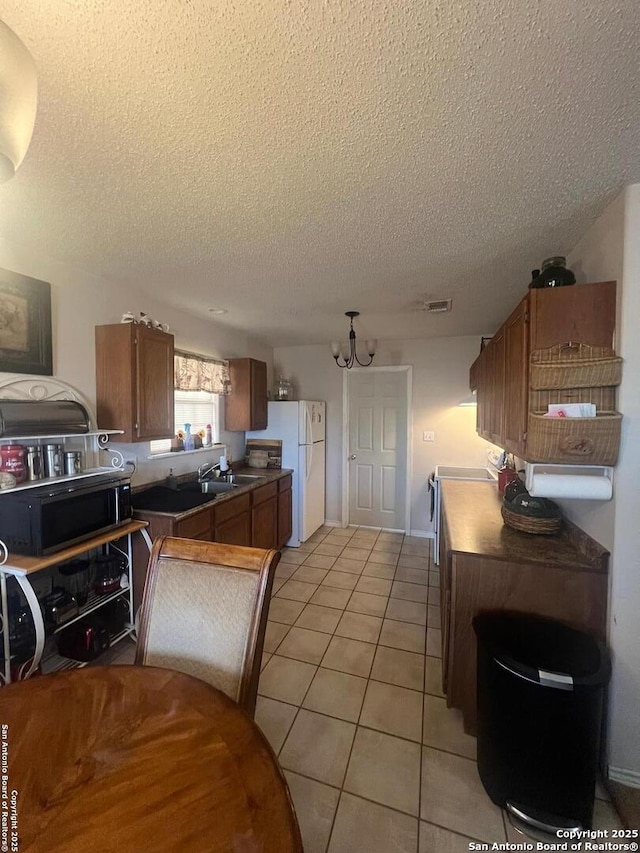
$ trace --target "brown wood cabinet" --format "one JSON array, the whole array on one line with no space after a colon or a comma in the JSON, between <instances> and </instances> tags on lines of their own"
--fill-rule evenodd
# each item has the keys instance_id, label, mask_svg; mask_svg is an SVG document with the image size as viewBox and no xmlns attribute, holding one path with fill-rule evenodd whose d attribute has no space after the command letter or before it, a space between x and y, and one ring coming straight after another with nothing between
<instances>
[{"instance_id":1,"label":"brown wood cabinet","mask_svg":"<svg viewBox=\"0 0 640 853\"><path fill-rule=\"evenodd\" d=\"M214 511L210 508L206 508L196 514L187 518L174 523L171 535L184 538L198 539L212 542L214 523Z\"/></svg>"},{"instance_id":2,"label":"brown wood cabinet","mask_svg":"<svg viewBox=\"0 0 640 853\"><path fill-rule=\"evenodd\" d=\"M501 500L495 484L442 480L442 516L440 548L441 616L443 665L443 686L448 706L459 708L463 713L465 730L474 734L476 721L476 640L472 624L473 616L482 611L509 609L549 617L603 638L606 630L608 552L575 526L566 521L560 534L553 536L536 536L518 532L504 525L500 512Z\"/></svg>"},{"instance_id":3,"label":"brown wood cabinet","mask_svg":"<svg viewBox=\"0 0 640 853\"><path fill-rule=\"evenodd\" d=\"M576 342L589 345L613 348L616 306L616 282L604 282L557 288L543 288L531 289L518 305L482 351L470 369L470 384L477 394L477 431L479 435L523 459L527 459L527 437L529 386L529 358L532 351L568 342Z\"/></svg>"},{"instance_id":4,"label":"brown wood cabinet","mask_svg":"<svg viewBox=\"0 0 640 853\"><path fill-rule=\"evenodd\" d=\"M214 518L213 541L232 544L249 546L253 545L251 531L251 497L250 492L225 501L214 508Z\"/></svg>"},{"instance_id":5,"label":"brown wood cabinet","mask_svg":"<svg viewBox=\"0 0 640 853\"><path fill-rule=\"evenodd\" d=\"M252 543L254 547L269 548L278 548L278 482L272 482L253 490L252 495Z\"/></svg>"},{"instance_id":6,"label":"brown wood cabinet","mask_svg":"<svg viewBox=\"0 0 640 853\"><path fill-rule=\"evenodd\" d=\"M118 440L125 442L147 441L171 437L174 432L174 412L173 367L174 339L172 335L138 324L125 323L95 327L97 416L98 424L101 429L123 429L125 434Z\"/></svg>"},{"instance_id":7,"label":"brown wood cabinet","mask_svg":"<svg viewBox=\"0 0 640 853\"><path fill-rule=\"evenodd\" d=\"M182 518L168 514L135 510L135 518L149 522L148 532L152 539L166 535L254 547L279 549L285 545L292 533L292 479L290 474L220 501L213 501ZM136 596L135 607L140 605L145 580L148 557L147 549L134 542L134 589Z\"/></svg>"},{"instance_id":8,"label":"brown wood cabinet","mask_svg":"<svg viewBox=\"0 0 640 853\"><path fill-rule=\"evenodd\" d=\"M231 431L242 431L267 429L267 363L248 358L230 360L229 367L231 386L231 393L225 397L225 429Z\"/></svg>"},{"instance_id":9,"label":"brown wood cabinet","mask_svg":"<svg viewBox=\"0 0 640 853\"><path fill-rule=\"evenodd\" d=\"M283 548L291 537L292 533L292 479L290 474L278 481L278 548Z\"/></svg>"},{"instance_id":10,"label":"brown wood cabinet","mask_svg":"<svg viewBox=\"0 0 640 853\"><path fill-rule=\"evenodd\" d=\"M527 322L528 316L527 300L523 300L512 313L504 325L504 371L502 397L503 416L498 434L512 448L511 452L521 457L525 453L527 424L527 396L529 351L528 328Z\"/></svg>"}]
</instances>

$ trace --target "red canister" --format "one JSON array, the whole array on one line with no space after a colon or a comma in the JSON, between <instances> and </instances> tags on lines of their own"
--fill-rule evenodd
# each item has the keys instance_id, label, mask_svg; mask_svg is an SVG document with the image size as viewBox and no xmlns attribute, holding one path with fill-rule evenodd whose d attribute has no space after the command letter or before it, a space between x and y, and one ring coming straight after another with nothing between
<instances>
[{"instance_id":1,"label":"red canister","mask_svg":"<svg viewBox=\"0 0 640 853\"><path fill-rule=\"evenodd\" d=\"M9 444L0 446L0 471L12 474L15 478L17 483L21 483L25 481L26 477L26 470L24 464L24 459L25 447L19 444Z\"/></svg>"}]
</instances>

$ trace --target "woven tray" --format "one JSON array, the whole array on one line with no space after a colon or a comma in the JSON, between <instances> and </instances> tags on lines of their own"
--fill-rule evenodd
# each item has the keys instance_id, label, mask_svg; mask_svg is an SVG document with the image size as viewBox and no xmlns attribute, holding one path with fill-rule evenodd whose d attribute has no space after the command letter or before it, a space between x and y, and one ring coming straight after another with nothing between
<instances>
[{"instance_id":1,"label":"woven tray","mask_svg":"<svg viewBox=\"0 0 640 853\"><path fill-rule=\"evenodd\" d=\"M598 413L595 418L568 418L548 417L530 412L528 421L527 442L527 459L531 462L567 463L597 465L613 465L617 464L620 442L622 414L616 413Z\"/></svg>"},{"instance_id":2,"label":"woven tray","mask_svg":"<svg viewBox=\"0 0 640 853\"><path fill-rule=\"evenodd\" d=\"M559 513L557 517L551 518L537 518L521 514L509 508L507 504L503 502L501 509L501 513L505 524L520 532L538 535L553 535L560 531L562 524L562 518Z\"/></svg>"},{"instance_id":3,"label":"woven tray","mask_svg":"<svg viewBox=\"0 0 640 853\"><path fill-rule=\"evenodd\" d=\"M537 350L531 353L530 362L530 386L531 390L550 389L570 389L620 385L622 360L609 348L577 344L561 344L545 349Z\"/></svg>"}]
</instances>

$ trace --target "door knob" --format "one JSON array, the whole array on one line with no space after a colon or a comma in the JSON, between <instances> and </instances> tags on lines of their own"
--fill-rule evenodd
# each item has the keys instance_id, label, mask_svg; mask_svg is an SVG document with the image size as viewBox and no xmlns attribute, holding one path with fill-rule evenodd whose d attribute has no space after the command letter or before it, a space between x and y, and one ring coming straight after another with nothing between
<instances>
[{"instance_id":1,"label":"door knob","mask_svg":"<svg viewBox=\"0 0 640 853\"><path fill-rule=\"evenodd\" d=\"M351 454L349 458L351 460L355 460L356 458L356 454Z\"/></svg>"}]
</instances>

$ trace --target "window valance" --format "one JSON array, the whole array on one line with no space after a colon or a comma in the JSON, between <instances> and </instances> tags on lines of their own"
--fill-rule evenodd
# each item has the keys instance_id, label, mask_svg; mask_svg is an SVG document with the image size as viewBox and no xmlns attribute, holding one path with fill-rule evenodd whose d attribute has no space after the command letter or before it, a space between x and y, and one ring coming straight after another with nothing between
<instances>
[{"instance_id":1,"label":"window valance","mask_svg":"<svg viewBox=\"0 0 640 853\"><path fill-rule=\"evenodd\" d=\"M175 350L174 355L174 389L184 391L205 391L218 394L226 394L230 392L230 382L228 362L197 354L183 351Z\"/></svg>"}]
</instances>

